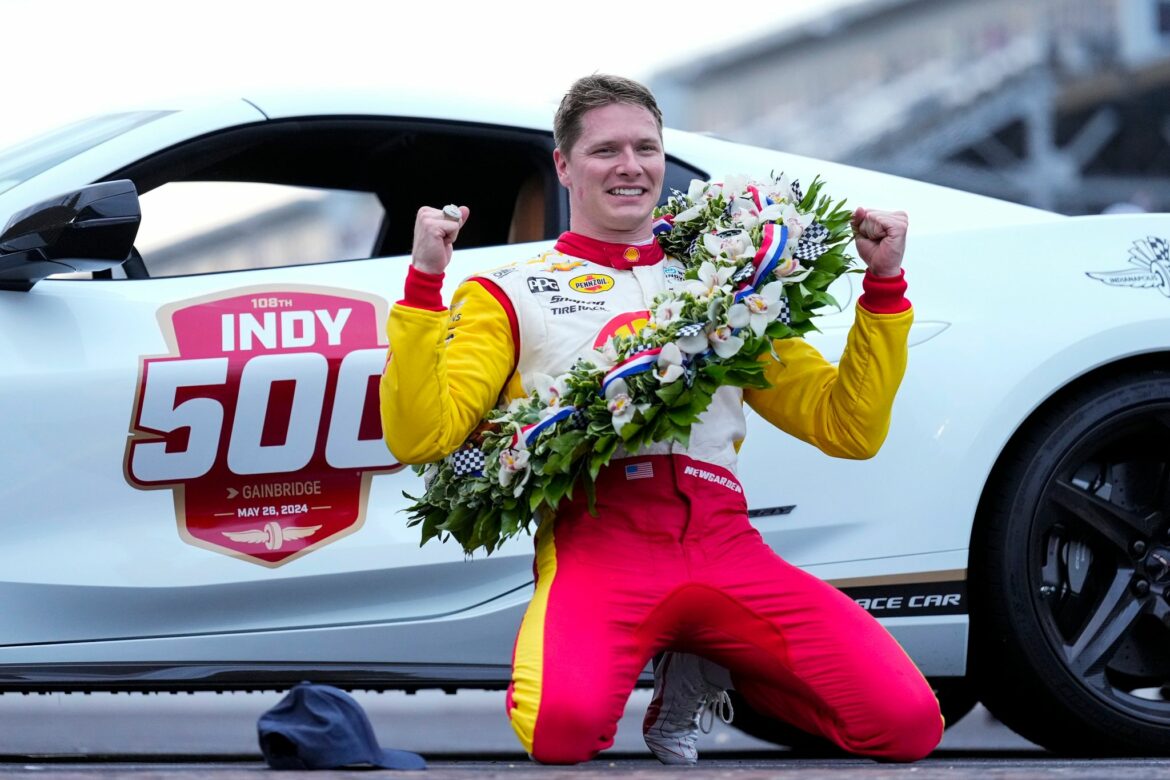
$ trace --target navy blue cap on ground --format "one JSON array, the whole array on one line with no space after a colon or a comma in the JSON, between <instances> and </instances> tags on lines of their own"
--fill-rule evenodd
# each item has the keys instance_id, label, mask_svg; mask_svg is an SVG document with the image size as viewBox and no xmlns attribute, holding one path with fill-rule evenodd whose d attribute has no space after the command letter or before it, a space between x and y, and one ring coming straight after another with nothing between
<instances>
[{"instance_id":1,"label":"navy blue cap on ground","mask_svg":"<svg viewBox=\"0 0 1170 780\"><path fill-rule=\"evenodd\" d=\"M333 687L305 682L297 685L277 704L258 718L258 733L261 752L272 769L297 770L331 769L355 765L370 765L387 769L406 770L422 770L426 768L425 760L418 754L406 751L380 748L367 715L357 701L344 691Z\"/></svg>"}]
</instances>

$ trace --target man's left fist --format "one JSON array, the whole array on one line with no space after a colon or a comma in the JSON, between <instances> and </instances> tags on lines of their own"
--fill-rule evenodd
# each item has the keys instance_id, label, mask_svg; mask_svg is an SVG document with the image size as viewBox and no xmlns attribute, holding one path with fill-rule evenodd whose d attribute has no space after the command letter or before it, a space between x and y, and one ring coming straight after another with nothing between
<instances>
[{"instance_id":1,"label":"man's left fist","mask_svg":"<svg viewBox=\"0 0 1170 780\"><path fill-rule=\"evenodd\" d=\"M880 277L899 276L905 248L908 225L908 215L902 211L884 211L859 207L854 212L851 223L859 256L873 274Z\"/></svg>"}]
</instances>

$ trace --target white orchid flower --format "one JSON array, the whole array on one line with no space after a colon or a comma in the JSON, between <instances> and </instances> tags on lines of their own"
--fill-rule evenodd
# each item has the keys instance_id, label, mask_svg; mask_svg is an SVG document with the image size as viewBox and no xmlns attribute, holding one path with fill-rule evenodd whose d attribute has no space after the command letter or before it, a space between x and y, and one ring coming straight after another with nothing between
<instances>
[{"instance_id":1,"label":"white orchid flower","mask_svg":"<svg viewBox=\"0 0 1170 780\"><path fill-rule=\"evenodd\" d=\"M810 213L806 214L801 214L796 208L791 205L787 205L782 216L784 222L788 228L788 241L793 243L797 242L807 227L814 219L814 215Z\"/></svg>"},{"instance_id":2,"label":"white orchid flower","mask_svg":"<svg viewBox=\"0 0 1170 780\"><path fill-rule=\"evenodd\" d=\"M625 381L619 378L610 383L606 388L605 393L607 408L612 416L612 423L615 430L620 436L621 429L631 421L636 410L629 394L629 389Z\"/></svg>"},{"instance_id":3,"label":"white orchid flower","mask_svg":"<svg viewBox=\"0 0 1170 780\"><path fill-rule=\"evenodd\" d=\"M768 325L778 317L783 309L781 301L784 286L782 282L776 281L766 285L758 292L745 297L742 304L749 313L749 324L756 336L762 336Z\"/></svg>"},{"instance_id":4,"label":"white orchid flower","mask_svg":"<svg viewBox=\"0 0 1170 780\"><path fill-rule=\"evenodd\" d=\"M701 299L709 299L717 292L725 293L730 292L730 286L726 283L736 269L732 266L722 266L717 268L711 261L703 261L698 271L698 279L692 280L687 280L684 286L684 291Z\"/></svg>"},{"instance_id":5,"label":"white orchid flower","mask_svg":"<svg viewBox=\"0 0 1170 780\"><path fill-rule=\"evenodd\" d=\"M732 328L737 329L748 326L751 321L751 312L746 298L745 301L733 305L728 309L727 316L727 322ZM751 297L759 297L757 296L748 296Z\"/></svg>"},{"instance_id":6,"label":"white orchid flower","mask_svg":"<svg viewBox=\"0 0 1170 780\"><path fill-rule=\"evenodd\" d=\"M795 195L792 189L791 182L783 173L780 178L775 182L769 185L767 195L775 203L790 202L794 200Z\"/></svg>"},{"instance_id":7,"label":"white orchid flower","mask_svg":"<svg viewBox=\"0 0 1170 780\"><path fill-rule=\"evenodd\" d=\"M529 392L536 392L541 401L551 408L555 409L560 407L569 391L566 375L555 378L540 372L535 372L525 377L524 385Z\"/></svg>"},{"instance_id":8,"label":"white orchid flower","mask_svg":"<svg viewBox=\"0 0 1170 780\"><path fill-rule=\"evenodd\" d=\"M675 224L691 221L699 217L703 212L705 208L705 203L698 203L675 215L673 220Z\"/></svg>"},{"instance_id":9,"label":"white orchid flower","mask_svg":"<svg viewBox=\"0 0 1170 780\"><path fill-rule=\"evenodd\" d=\"M798 260L793 255L780 259L774 271L774 275L779 278L786 278L796 273L801 267Z\"/></svg>"},{"instance_id":10,"label":"white orchid flower","mask_svg":"<svg viewBox=\"0 0 1170 780\"><path fill-rule=\"evenodd\" d=\"M518 449L506 448L499 454L499 462L500 466L498 476L501 487L508 487L515 477L528 469L529 453L526 449ZM517 487L517 491L522 487L524 480L522 480Z\"/></svg>"},{"instance_id":11,"label":"white orchid flower","mask_svg":"<svg viewBox=\"0 0 1170 780\"><path fill-rule=\"evenodd\" d=\"M684 375L683 365L683 354L677 345L673 343L666 343L659 354L655 371L655 375L661 384L670 384Z\"/></svg>"},{"instance_id":12,"label":"white orchid flower","mask_svg":"<svg viewBox=\"0 0 1170 780\"><path fill-rule=\"evenodd\" d=\"M714 257L723 256L734 262L741 257L755 254L755 248L746 230L727 230L720 234L708 233L703 235L704 248Z\"/></svg>"},{"instance_id":13,"label":"white orchid flower","mask_svg":"<svg viewBox=\"0 0 1170 780\"><path fill-rule=\"evenodd\" d=\"M687 194L687 198L692 201L696 201L703 195L706 190L708 185L706 181L695 178L690 182Z\"/></svg>"},{"instance_id":14,"label":"white orchid flower","mask_svg":"<svg viewBox=\"0 0 1170 780\"><path fill-rule=\"evenodd\" d=\"M681 352L688 355L695 355L703 353L708 349L709 343L707 333L701 330L700 332L689 336L679 338L675 343Z\"/></svg>"},{"instance_id":15,"label":"white orchid flower","mask_svg":"<svg viewBox=\"0 0 1170 780\"><path fill-rule=\"evenodd\" d=\"M720 358L727 359L737 354L744 344L744 339L735 335L730 325L722 325L715 329L709 334L708 338L714 351Z\"/></svg>"},{"instance_id":16,"label":"white orchid flower","mask_svg":"<svg viewBox=\"0 0 1170 780\"><path fill-rule=\"evenodd\" d=\"M750 230L760 224L761 218L755 212L754 207L750 209L745 208L733 209L731 216L731 223L746 230Z\"/></svg>"},{"instance_id":17,"label":"white orchid flower","mask_svg":"<svg viewBox=\"0 0 1170 780\"><path fill-rule=\"evenodd\" d=\"M732 197L737 196L745 192L749 180L748 176L741 174L732 174L724 176L723 187L725 192L729 193Z\"/></svg>"},{"instance_id":18,"label":"white orchid flower","mask_svg":"<svg viewBox=\"0 0 1170 780\"><path fill-rule=\"evenodd\" d=\"M658 305L654 312L654 321L660 328L669 326L681 318L684 305L684 301L671 299L664 301Z\"/></svg>"},{"instance_id":19,"label":"white orchid flower","mask_svg":"<svg viewBox=\"0 0 1170 780\"><path fill-rule=\"evenodd\" d=\"M620 361L620 357L617 351L616 347L612 338L605 341L598 353L604 361L604 366L600 362L598 367L611 367L615 365Z\"/></svg>"},{"instance_id":20,"label":"white orchid flower","mask_svg":"<svg viewBox=\"0 0 1170 780\"><path fill-rule=\"evenodd\" d=\"M740 195L732 200L729 207L729 211L733 212L741 210L745 210L754 213L758 213L758 209L755 202L752 198Z\"/></svg>"},{"instance_id":21,"label":"white orchid flower","mask_svg":"<svg viewBox=\"0 0 1170 780\"><path fill-rule=\"evenodd\" d=\"M581 359L604 371L614 366L617 361L617 355L611 344L607 340L606 345L612 346L608 353L600 350L592 350L584 354Z\"/></svg>"},{"instance_id":22,"label":"white orchid flower","mask_svg":"<svg viewBox=\"0 0 1170 780\"><path fill-rule=\"evenodd\" d=\"M766 206L759 213L759 220L762 222L774 222L782 219L786 209L786 205L781 203L774 203Z\"/></svg>"}]
</instances>

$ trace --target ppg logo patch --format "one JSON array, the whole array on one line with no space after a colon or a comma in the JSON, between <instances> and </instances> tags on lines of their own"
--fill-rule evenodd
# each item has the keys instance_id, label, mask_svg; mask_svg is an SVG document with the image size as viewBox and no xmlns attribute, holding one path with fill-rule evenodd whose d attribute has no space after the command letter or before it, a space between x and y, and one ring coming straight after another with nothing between
<instances>
[{"instance_id":1,"label":"ppg logo patch","mask_svg":"<svg viewBox=\"0 0 1170 780\"><path fill-rule=\"evenodd\" d=\"M546 292L559 291L559 286L557 280L539 277L531 277L527 279L528 287L531 293L541 293Z\"/></svg>"}]
</instances>

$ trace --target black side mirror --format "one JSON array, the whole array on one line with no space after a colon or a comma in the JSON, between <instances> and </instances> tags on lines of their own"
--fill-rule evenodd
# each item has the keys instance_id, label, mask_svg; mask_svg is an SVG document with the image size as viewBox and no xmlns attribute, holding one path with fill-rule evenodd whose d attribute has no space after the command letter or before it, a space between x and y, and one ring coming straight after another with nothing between
<instances>
[{"instance_id":1,"label":"black side mirror","mask_svg":"<svg viewBox=\"0 0 1170 780\"><path fill-rule=\"evenodd\" d=\"M130 255L141 220L141 211L135 184L127 179L94 184L35 205L14 215L0 235L0 289L28 291L39 280L56 273L105 270L120 265Z\"/></svg>"}]
</instances>

